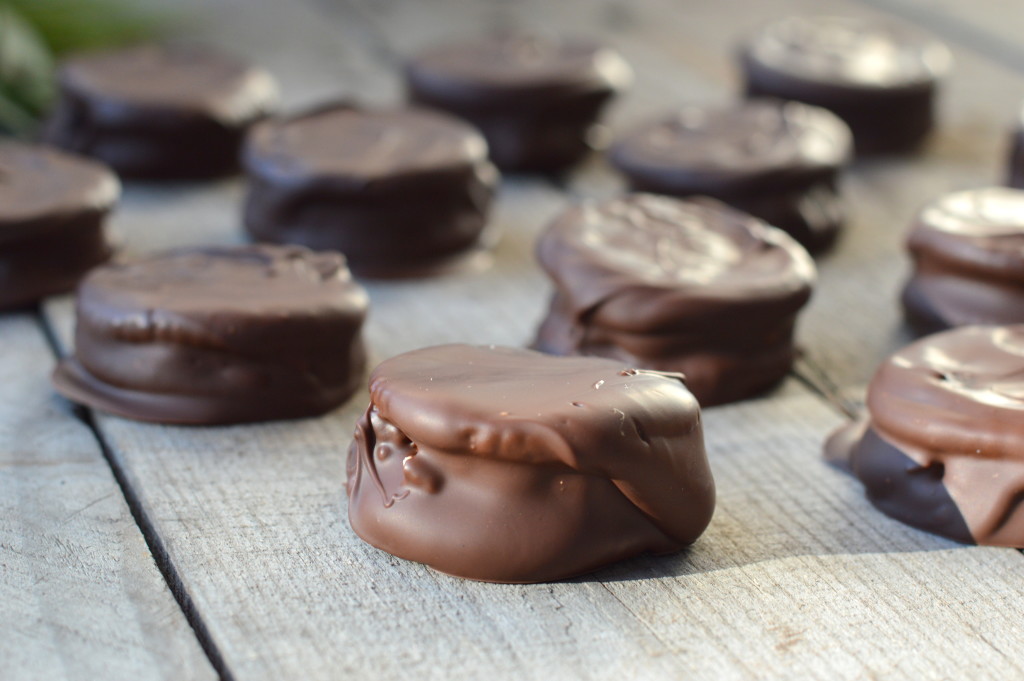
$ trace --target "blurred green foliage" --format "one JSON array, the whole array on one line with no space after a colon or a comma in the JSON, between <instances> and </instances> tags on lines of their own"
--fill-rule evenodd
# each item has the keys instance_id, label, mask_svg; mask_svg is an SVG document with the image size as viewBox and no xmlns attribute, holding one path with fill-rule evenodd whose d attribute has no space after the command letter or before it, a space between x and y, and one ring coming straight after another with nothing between
<instances>
[{"instance_id":1,"label":"blurred green foliage","mask_svg":"<svg viewBox=\"0 0 1024 681\"><path fill-rule=\"evenodd\" d=\"M31 135L41 117L48 108L55 93L54 72L56 60L66 52L111 47L154 38L160 34L170 20L168 16L140 8L139 4L128 0L0 0L0 131L21 136Z\"/></svg>"}]
</instances>

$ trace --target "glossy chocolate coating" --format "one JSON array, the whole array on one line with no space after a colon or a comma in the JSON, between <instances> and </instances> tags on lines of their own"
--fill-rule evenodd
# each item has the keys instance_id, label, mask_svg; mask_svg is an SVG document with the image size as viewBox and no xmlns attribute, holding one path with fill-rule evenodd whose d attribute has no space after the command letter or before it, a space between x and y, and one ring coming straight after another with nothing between
<instances>
[{"instance_id":1,"label":"glossy chocolate coating","mask_svg":"<svg viewBox=\"0 0 1024 681\"><path fill-rule=\"evenodd\" d=\"M50 295L70 291L88 270L108 259L111 251L104 233L103 222L120 195L120 185L111 171L97 163L42 146L33 146L9 141L0 143L0 309L30 304Z\"/></svg>"},{"instance_id":2,"label":"glossy chocolate coating","mask_svg":"<svg viewBox=\"0 0 1024 681\"><path fill-rule=\"evenodd\" d=\"M745 78L746 95L754 97L773 97L804 102L829 109L845 120L853 132L858 153L898 153L916 149L934 125L934 110L938 82L950 68L949 50L939 42L908 27L868 20L825 16L789 18L767 25L745 42L741 50L741 62Z\"/></svg>"},{"instance_id":3,"label":"glossy chocolate coating","mask_svg":"<svg viewBox=\"0 0 1024 681\"><path fill-rule=\"evenodd\" d=\"M355 272L371 276L409 276L442 270L487 245L484 230L498 174L487 158L487 146L482 136L468 125L444 114L421 110L362 111L340 103L287 119L266 121L255 128L246 146L245 163L250 182L245 208L245 227L253 238L260 241L301 244L311 248L343 251Z\"/></svg>"},{"instance_id":4,"label":"glossy chocolate coating","mask_svg":"<svg viewBox=\"0 0 1024 681\"><path fill-rule=\"evenodd\" d=\"M525 35L500 35L481 40L440 45L419 54L407 64L406 79L411 101L451 112L473 123L487 137L491 158L501 170L556 172L577 162L592 150L593 128L606 104L632 82L632 71L616 51L586 41L554 40Z\"/></svg>"},{"instance_id":5,"label":"glossy chocolate coating","mask_svg":"<svg viewBox=\"0 0 1024 681\"><path fill-rule=\"evenodd\" d=\"M964 542L1024 548L1024 325L1003 326L967 326L930 336L902 349L882 365L869 385L867 403L869 421L848 426L834 434L826 447L831 458L844 460L867 487L869 499L888 515L911 525Z\"/></svg>"},{"instance_id":6,"label":"glossy chocolate coating","mask_svg":"<svg viewBox=\"0 0 1024 681\"><path fill-rule=\"evenodd\" d=\"M794 361L793 333L797 312L808 302L816 268L805 250L784 233L708 197L685 200L637 193L598 204L586 203L569 209L552 223L538 241L537 256L556 287L550 311L539 329L535 347L548 353L600 355L646 368L682 372L702 407L743 399L771 387L785 376Z\"/></svg>"},{"instance_id":7,"label":"glossy chocolate coating","mask_svg":"<svg viewBox=\"0 0 1024 681\"><path fill-rule=\"evenodd\" d=\"M1024 191L997 187L951 193L927 206L919 214L909 236L907 244L916 269L904 289L902 298L907 320L916 331L923 334L963 325L1024 323Z\"/></svg>"},{"instance_id":8,"label":"glossy chocolate coating","mask_svg":"<svg viewBox=\"0 0 1024 681\"><path fill-rule=\"evenodd\" d=\"M203 179L235 173L239 168L239 151L249 125L269 114L276 102L276 87L269 74L211 50L194 47L145 46L78 56L63 62L59 75L60 98L44 129L43 138L51 144L102 160L124 177L154 179Z\"/></svg>"},{"instance_id":9,"label":"glossy chocolate coating","mask_svg":"<svg viewBox=\"0 0 1024 681\"><path fill-rule=\"evenodd\" d=\"M314 416L336 407L351 395L363 375L365 353L360 333L368 302L364 290L352 280L343 257L333 252L314 253L301 247L252 246L175 251L124 264L111 264L93 271L79 286L74 356L62 361L53 375L56 389L70 399L111 413L141 420L185 424L218 424Z\"/></svg>"},{"instance_id":10,"label":"glossy chocolate coating","mask_svg":"<svg viewBox=\"0 0 1024 681\"><path fill-rule=\"evenodd\" d=\"M629 178L632 190L684 197L696 195L709 195L762 219L783 230L814 252L832 245L843 219L837 191L839 170L848 162L852 149L849 129L837 118L826 110L797 103L762 100L722 108L687 106L672 115L646 123L614 143L610 153L611 162Z\"/></svg>"},{"instance_id":11,"label":"glossy chocolate coating","mask_svg":"<svg viewBox=\"0 0 1024 681\"><path fill-rule=\"evenodd\" d=\"M567 578L643 552L666 553L693 543L709 523L714 507L714 484L705 454L699 408L679 375L635 370L622 363L594 358L557 358L513 348L444 345L410 352L385 361L370 374L371 405L357 427L348 462L349 520L358 535L378 548L457 576L496 582L537 582Z\"/></svg>"}]
</instances>

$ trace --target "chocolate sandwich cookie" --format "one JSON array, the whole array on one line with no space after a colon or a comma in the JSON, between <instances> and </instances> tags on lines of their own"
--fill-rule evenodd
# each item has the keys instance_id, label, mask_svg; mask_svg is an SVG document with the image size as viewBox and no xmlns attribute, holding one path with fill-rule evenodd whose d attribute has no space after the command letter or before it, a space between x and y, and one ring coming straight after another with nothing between
<instances>
[{"instance_id":1,"label":"chocolate sandwich cookie","mask_svg":"<svg viewBox=\"0 0 1024 681\"><path fill-rule=\"evenodd\" d=\"M842 121L824 109L798 103L763 100L722 107L688 106L671 115L646 123L613 144L610 155L611 162L628 177L632 190L685 197L696 195L709 195L762 219L783 230L813 252L822 250L833 244L843 219L838 193L839 174L850 158L852 147L850 131Z\"/></svg>"},{"instance_id":2,"label":"chocolate sandwich cookie","mask_svg":"<svg viewBox=\"0 0 1024 681\"><path fill-rule=\"evenodd\" d=\"M683 372L689 388L704 407L747 398L772 387L786 375L794 359L793 335L797 312L808 302L815 277L814 264L804 249L783 232L707 197L687 200L639 194L595 204L587 203L571 208L553 222L538 241L537 252L540 263L554 282L555 290L548 315L539 327L535 348L558 355L582 354L604 356L645 368Z\"/></svg>"},{"instance_id":3,"label":"chocolate sandwich cookie","mask_svg":"<svg viewBox=\"0 0 1024 681\"><path fill-rule=\"evenodd\" d=\"M581 574L642 552L673 553L695 541L708 525L714 508L714 485L705 452L699 408L679 375L637 370L624 363L594 358L555 358L515 348L446 345L413 351L385 361L370 374L370 407L357 425L348 460L349 521L357 534L375 547L456 576L487 581L520 583L556 580Z\"/></svg>"},{"instance_id":4,"label":"chocolate sandwich cookie","mask_svg":"<svg viewBox=\"0 0 1024 681\"><path fill-rule=\"evenodd\" d=\"M0 309L30 304L50 295L70 291L88 270L108 259L111 251L104 233L104 220L120 195L120 185L112 172L100 164L52 149L8 141L0 143Z\"/></svg>"},{"instance_id":5,"label":"chocolate sandwich cookie","mask_svg":"<svg viewBox=\"0 0 1024 681\"><path fill-rule=\"evenodd\" d=\"M240 148L249 125L266 116L276 103L276 86L268 73L206 48L147 46L75 56L62 64L59 73L60 98L44 129L43 138L51 144L99 159L125 177L155 179L205 179L238 172Z\"/></svg>"},{"instance_id":6,"label":"chocolate sandwich cookie","mask_svg":"<svg viewBox=\"0 0 1024 681\"><path fill-rule=\"evenodd\" d=\"M341 103L289 118L267 121L256 127L247 143L244 157L249 180L244 219L247 232L258 241L294 243L314 248L342 251L357 275L395 277L428 274L444 270L481 251L487 244L485 228L498 173L487 159L487 146L482 136L470 126L445 114L416 109L364 111Z\"/></svg>"},{"instance_id":7,"label":"chocolate sandwich cookie","mask_svg":"<svg viewBox=\"0 0 1024 681\"><path fill-rule=\"evenodd\" d=\"M753 97L773 97L804 102L829 109L842 118L852 129L858 154L909 152L918 147L935 124L935 102L939 82L949 70L951 59L948 49L940 42L911 28L874 20L821 16L789 18L769 24L747 40L740 51L746 94Z\"/></svg>"},{"instance_id":8,"label":"chocolate sandwich cookie","mask_svg":"<svg viewBox=\"0 0 1024 681\"><path fill-rule=\"evenodd\" d=\"M492 159L501 170L557 172L577 162L592 150L599 116L610 100L629 86L633 72L618 53L606 47L586 41L549 39L525 35L501 35L479 40L437 46L414 57L406 67L406 83L411 101L451 112L475 124L487 138Z\"/></svg>"},{"instance_id":9,"label":"chocolate sandwich cookie","mask_svg":"<svg viewBox=\"0 0 1024 681\"><path fill-rule=\"evenodd\" d=\"M991 187L959 192L945 196L924 208L918 216L908 238L908 248L914 261L914 271L903 291L902 300L907 321L918 333L925 334L953 327L974 324L1003 324L1024 323L1024 191L1006 188Z\"/></svg>"},{"instance_id":10,"label":"chocolate sandwich cookie","mask_svg":"<svg viewBox=\"0 0 1024 681\"><path fill-rule=\"evenodd\" d=\"M360 331L367 309L367 295L351 278L343 257L336 253L315 253L300 247L254 246L176 251L122 264L111 264L93 271L78 288L75 354L59 363L53 378L57 390L72 401L129 418L178 424L222 424L303 417L321 414L345 402L360 382L366 359Z\"/></svg>"},{"instance_id":11,"label":"chocolate sandwich cookie","mask_svg":"<svg viewBox=\"0 0 1024 681\"><path fill-rule=\"evenodd\" d=\"M1024 548L1024 325L963 327L927 337L898 352L881 366L868 387L867 418L838 430L826 444L826 456L851 471L863 483L869 500L884 513L911 526L966 543Z\"/></svg>"}]
</instances>

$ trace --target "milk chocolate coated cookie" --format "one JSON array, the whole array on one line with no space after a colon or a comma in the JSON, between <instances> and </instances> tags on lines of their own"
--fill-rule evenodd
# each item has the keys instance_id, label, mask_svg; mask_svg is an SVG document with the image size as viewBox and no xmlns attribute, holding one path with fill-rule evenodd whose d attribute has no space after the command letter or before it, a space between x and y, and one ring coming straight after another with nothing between
<instances>
[{"instance_id":1,"label":"milk chocolate coated cookie","mask_svg":"<svg viewBox=\"0 0 1024 681\"><path fill-rule=\"evenodd\" d=\"M552 172L562 170L578 161L592 150L595 124L607 103L632 83L632 71L616 51L587 41L546 39L538 36L505 35L438 46L417 55L407 66L406 77L411 101L449 111L475 124L487 138L492 159L502 170Z\"/></svg>"},{"instance_id":2,"label":"milk chocolate coated cookie","mask_svg":"<svg viewBox=\"0 0 1024 681\"><path fill-rule=\"evenodd\" d=\"M1024 325L963 327L927 337L898 352L881 366L869 386L867 402L868 418L838 431L827 443L827 456L846 465L864 484L868 499L886 514L910 525L966 543L1024 548Z\"/></svg>"},{"instance_id":3,"label":"milk chocolate coated cookie","mask_svg":"<svg viewBox=\"0 0 1024 681\"><path fill-rule=\"evenodd\" d=\"M74 356L62 361L53 375L56 388L69 399L105 411L140 420L188 424L218 424L314 416L336 407L351 395L363 374L365 354L360 332L368 302L364 290L352 281L343 257L335 253L315 253L299 247L253 246L176 251L124 264L112 264L93 271L79 286Z\"/></svg>"},{"instance_id":4,"label":"milk chocolate coated cookie","mask_svg":"<svg viewBox=\"0 0 1024 681\"><path fill-rule=\"evenodd\" d=\"M843 221L838 194L838 173L848 161L852 150L850 132L843 122L824 109L799 104L764 100L723 107L688 106L669 116L649 122L618 140L609 152L612 163L628 177L633 190L680 196L709 195L762 219L783 230L813 252L831 246Z\"/></svg>"},{"instance_id":5,"label":"milk chocolate coated cookie","mask_svg":"<svg viewBox=\"0 0 1024 681\"><path fill-rule=\"evenodd\" d=\"M858 153L899 153L917 148L935 123L935 103L939 80L948 72L951 60L948 49L941 43L908 27L860 18L812 16L788 18L765 26L742 46L741 59L748 96L761 97L765 96L804 102L829 109L845 120L853 132Z\"/></svg>"},{"instance_id":6,"label":"milk chocolate coated cookie","mask_svg":"<svg viewBox=\"0 0 1024 681\"><path fill-rule=\"evenodd\" d=\"M111 252L103 228L105 217L119 197L120 187L116 177L102 165L45 147L27 145L8 141L0 143L0 309L29 304L50 295L71 290L86 271L106 260Z\"/></svg>"},{"instance_id":7,"label":"milk chocolate coated cookie","mask_svg":"<svg viewBox=\"0 0 1024 681\"><path fill-rule=\"evenodd\" d=\"M551 308L538 333L535 348L554 354L581 354L605 356L639 367L682 372L702 407L747 398L772 386L785 376L794 359L793 334L797 313L809 299L816 269L806 251L783 232L709 198L682 200L639 193L598 204L587 203L571 208L553 222L538 242L537 256L556 287Z\"/></svg>"},{"instance_id":8,"label":"milk chocolate coated cookie","mask_svg":"<svg viewBox=\"0 0 1024 681\"><path fill-rule=\"evenodd\" d=\"M60 98L45 128L44 139L52 144L99 159L125 177L159 179L204 179L238 172L241 143L250 124L266 116L276 103L276 87L269 74L206 48L147 46L77 56L66 61L59 71Z\"/></svg>"},{"instance_id":9,"label":"milk chocolate coated cookie","mask_svg":"<svg viewBox=\"0 0 1024 681\"><path fill-rule=\"evenodd\" d=\"M997 187L958 192L942 197L922 210L909 236L908 247L914 261L915 271L904 289L902 298L907 320L916 331L923 334L963 325L1024 323L1024 191Z\"/></svg>"},{"instance_id":10,"label":"milk chocolate coated cookie","mask_svg":"<svg viewBox=\"0 0 1024 681\"><path fill-rule=\"evenodd\" d=\"M380 549L458 576L494 582L535 582L567 578L646 551L661 553L676 551L693 542L707 526L714 508L714 486L705 453L698 405L678 375L636 370L623 363L593 358L555 358L520 349L450 345L413 351L385 361L370 374L371 405L358 424L348 460L349 520L359 536Z\"/></svg>"},{"instance_id":11,"label":"milk chocolate coated cookie","mask_svg":"<svg viewBox=\"0 0 1024 681\"><path fill-rule=\"evenodd\" d=\"M447 115L423 110L364 111L339 103L291 118L268 121L256 127L246 146L245 162L250 182L245 208L245 227L253 238L260 241L301 244L316 249L343 251L355 272L372 276L410 276L443 270L486 246L484 230L498 173L488 160L485 140L470 126Z\"/></svg>"}]
</instances>

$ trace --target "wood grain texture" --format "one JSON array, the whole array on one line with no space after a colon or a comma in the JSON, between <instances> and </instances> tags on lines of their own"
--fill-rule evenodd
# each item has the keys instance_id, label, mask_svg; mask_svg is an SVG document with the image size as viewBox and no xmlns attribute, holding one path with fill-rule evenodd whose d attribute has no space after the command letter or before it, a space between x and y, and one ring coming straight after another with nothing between
<instances>
[{"instance_id":1,"label":"wood grain texture","mask_svg":"<svg viewBox=\"0 0 1024 681\"><path fill-rule=\"evenodd\" d=\"M1024 558L1012 550L967 548L903 527L873 510L855 482L821 463L821 441L841 420L835 410L793 380L767 399L706 411L706 436L719 492L719 509L708 531L689 552L672 557L636 559L573 582L523 586L488 585L454 579L377 551L355 538L344 518L344 460L354 421L366 402L364 393L327 418L253 426L202 429L153 426L100 415L99 424L119 468L152 522L227 667L236 679L349 678L505 679L1006 678L1024 674L1016 658L1024 637L1019 615ZM203 25L207 39L241 47L284 79L287 104L313 100L336 85L378 104L399 99L398 57L423 44L496 24L561 26L612 37L638 69L638 87L612 118L618 128L680 101L727 99L733 90L726 48L741 31L779 10L737 0L676 6L666 0L467 3L454 0L290 3L284 8L227 1ZM570 198L614 191L619 181L597 160L580 171L567 194L537 180L515 179L503 185L494 219L506 233L490 270L430 280L368 284L373 307L366 331L375 360L425 344L462 340L519 345L528 340L547 303L548 286L531 258L536 231ZM917 161L862 166L850 174L851 232L836 255L822 262L822 287L804 325L804 344L838 384L860 383L875 360L899 341L895 313L877 301L900 276L894 231L916 192L931 192L940 180L972 175L989 152L955 148L941 177ZM185 199L146 206L149 195L130 188L118 225L131 252L239 238L234 211L241 185L231 181L215 188L175 190ZM49 304L47 315L66 343L72 327L69 300ZM862 11L857 4L786 2L791 10ZM156 210L167 229L152 230ZM862 330L846 320L873 320Z\"/></svg>"},{"instance_id":2,"label":"wood grain texture","mask_svg":"<svg viewBox=\"0 0 1024 681\"><path fill-rule=\"evenodd\" d=\"M48 378L54 359L35 317L23 314L0 317L0 604L0 677L6 680L49 679L212 679L217 678L156 566L92 433L53 397Z\"/></svg>"}]
</instances>

